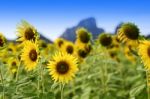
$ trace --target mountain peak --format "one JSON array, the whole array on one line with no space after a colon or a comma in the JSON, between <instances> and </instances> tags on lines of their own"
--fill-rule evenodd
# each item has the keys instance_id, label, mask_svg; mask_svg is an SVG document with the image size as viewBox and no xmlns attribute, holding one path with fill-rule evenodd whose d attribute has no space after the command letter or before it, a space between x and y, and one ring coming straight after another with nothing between
<instances>
[{"instance_id":1,"label":"mountain peak","mask_svg":"<svg viewBox=\"0 0 150 99\"><path fill-rule=\"evenodd\" d=\"M81 27L85 28L90 32L92 33L94 39L96 39L99 34L105 31L101 28L99 28L97 27L95 18L91 17L88 18L84 19L80 21L78 25L70 28L67 28L66 30L60 37L64 38L71 41L75 41L76 37L76 33L75 32L77 28L81 28Z\"/></svg>"},{"instance_id":2,"label":"mountain peak","mask_svg":"<svg viewBox=\"0 0 150 99\"><path fill-rule=\"evenodd\" d=\"M79 22L78 26L83 26L88 27L91 26L89 27L93 26L91 27L97 27L96 24L96 19L93 17L89 17L91 18L87 18Z\"/></svg>"}]
</instances>

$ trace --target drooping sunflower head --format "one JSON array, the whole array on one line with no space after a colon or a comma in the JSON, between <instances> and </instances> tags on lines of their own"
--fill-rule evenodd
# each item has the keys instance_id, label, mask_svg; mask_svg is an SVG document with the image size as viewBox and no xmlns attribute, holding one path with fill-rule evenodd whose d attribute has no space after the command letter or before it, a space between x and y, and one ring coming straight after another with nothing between
<instances>
[{"instance_id":1,"label":"drooping sunflower head","mask_svg":"<svg viewBox=\"0 0 150 99\"><path fill-rule=\"evenodd\" d=\"M0 35L0 49L4 48L6 44L6 39L2 34L1 32Z\"/></svg>"},{"instance_id":2,"label":"drooping sunflower head","mask_svg":"<svg viewBox=\"0 0 150 99\"><path fill-rule=\"evenodd\" d=\"M21 60L24 62L25 68L28 72L29 71L35 69L36 66L38 62L39 58L39 52L37 44L32 42L33 41L26 41L24 45L24 48L22 52L23 52L21 55Z\"/></svg>"},{"instance_id":3,"label":"drooping sunflower head","mask_svg":"<svg viewBox=\"0 0 150 99\"><path fill-rule=\"evenodd\" d=\"M112 38L110 34L103 33L99 35L98 40L98 41L102 46L107 47L111 45L112 43Z\"/></svg>"},{"instance_id":4,"label":"drooping sunflower head","mask_svg":"<svg viewBox=\"0 0 150 99\"><path fill-rule=\"evenodd\" d=\"M150 41L144 40L146 41L141 41L138 48L138 53L141 58L142 61L144 65L146 70L150 70Z\"/></svg>"},{"instance_id":5,"label":"drooping sunflower head","mask_svg":"<svg viewBox=\"0 0 150 99\"><path fill-rule=\"evenodd\" d=\"M88 43L90 40L90 33L84 28L79 28L76 30L77 40L78 40L83 43Z\"/></svg>"},{"instance_id":6,"label":"drooping sunflower head","mask_svg":"<svg viewBox=\"0 0 150 99\"><path fill-rule=\"evenodd\" d=\"M63 47L63 52L67 52L69 54L74 54L75 52L75 47L73 43L69 41L65 43Z\"/></svg>"},{"instance_id":7,"label":"drooping sunflower head","mask_svg":"<svg viewBox=\"0 0 150 99\"><path fill-rule=\"evenodd\" d=\"M24 21L20 22L22 23L17 27L17 32L18 32L17 36L19 37L17 41L23 42L29 40L35 42L36 42L39 37L37 30L30 24L28 22Z\"/></svg>"},{"instance_id":8,"label":"drooping sunflower head","mask_svg":"<svg viewBox=\"0 0 150 99\"><path fill-rule=\"evenodd\" d=\"M77 62L77 58L75 58L75 57L71 55L66 53L59 52L57 53L53 56L53 60L50 60L48 65L49 73L52 77L54 80L54 81L58 82L57 81L64 84L65 83L67 83L72 80L72 78L76 75L74 74L78 71Z\"/></svg>"},{"instance_id":9,"label":"drooping sunflower head","mask_svg":"<svg viewBox=\"0 0 150 99\"><path fill-rule=\"evenodd\" d=\"M57 47L60 48L63 46L66 41L65 39L61 38L57 38L54 42Z\"/></svg>"},{"instance_id":10,"label":"drooping sunflower head","mask_svg":"<svg viewBox=\"0 0 150 99\"><path fill-rule=\"evenodd\" d=\"M140 32L139 33L139 29L135 24L131 23L125 23L118 29L117 33L119 40L124 41L122 42L130 41L128 40L134 41L138 40Z\"/></svg>"}]
</instances>

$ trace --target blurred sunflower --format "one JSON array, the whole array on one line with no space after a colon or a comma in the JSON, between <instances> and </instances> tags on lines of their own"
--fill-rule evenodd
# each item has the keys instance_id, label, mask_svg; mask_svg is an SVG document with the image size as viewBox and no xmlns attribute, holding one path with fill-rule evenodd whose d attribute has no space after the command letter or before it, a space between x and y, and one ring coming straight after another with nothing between
<instances>
[{"instance_id":1,"label":"blurred sunflower","mask_svg":"<svg viewBox=\"0 0 150 99\"><path fill-rule=\"evenodd\" d=\"M98 40L98 41L102 46L107 47L111 45L112 43L112 38L110 34L103 33L99 35Z\"/></svg>"},{"instance_id":2,"label":"blurred sunflower","mask_svg":"<svg viewBox=\"0 0 150 99\"><path fill-rule=\"evenodd\" d=\"M128 46L125 46L124 51L124 53L126 57L130 62L135 63L136 61L136 59L131 51Z\"/></svg>"},{"instance_id":3,"label":"blurred sunflower","mask_svg":"<svg viewBox=\"0 0 150 99\"><path fill-rule=\"evenodd\" d=\"M35 69L36 66L38 62L39 58L39 52L37 44L32 42L33 41L26 41L24 45L23 53L21 55L21 59L24 63L25 64L25 68L27 71L31 71L31 70Z\"/></svg>"},{"instance_id":4,"label":"blurred sunflower","mask_svg":"<svg viewBox=\"0 0 150 99\"><path fill-rule=\"evenodd\" d=\"M47 44L46 41L42 40L39 40L39 47L43 48L43 49L47 48Z\"/></svg>"},{"instance_id":5,"label":"blurred sunflower","mask_svg":"<svg viewBox=\"0 0 150 99\"><path fill-rule=\"evenodd\" d=\"M13 74L15 74L17 71L19 64L19 60L12 58L11 58L8 63L9 65L9 71Z\"/></svg>"},{"instance_id":6,"label":"blurred sunflower","mask_svg":"<svg viewBox=\"0 0 150 99\"><path fill-rule=\"evenodd\" d=\"M88 52L84 49L78 49L77 52L78 57L81 59L85 58L88 54Z\"/></svg>"},{"instance_id":7,"label":"blurred sunflower","mask_svg":"<svg viewBox=\"0 0 150 99\"><path fill-rule=\"evenodd\" d=\"M6 45L6 38L2 35L4 34L0 33L0 49L3 49Z\"/></svg>"},{"instance_id":8,"label":"blurred sunflower","mask_svg":"<svg viewBox=\"0 0 150 99\"><path fill-rule=\"evenodd\" d=\"M57 38L54 42L54 44L58 47L56 48L61 48L62 46L66 41L65 39L61 38Z\"/></svg>"},{"instance_id":9,"label":"blurred sunflower","mask_svg":"<svg viewBox=\"0 0 150 99\"><path fill-rule=\"evenodd\" d=\"M84 28L80 28L76 30L77 40L76 38L76 43L80 43L87 44L90 40L91 37L89 36L91 36L89 32Z\"/></svg>"},{"instance_id":10,"label":"blurred sunflower","mask_svg":"<svg viewBox=\"0 0 150 99\"><path fill-rule=\"evenodd\" d=\"M135 24L131 23L125 23L118 29L117 33L118 37L118 39L123 42L130 41L134 41L132 42L138 41L139 33L140 35L139 29Z\"/></svg>"},{"instance_id":11,"label":"blurred sunflower","mask_svg":"<svg viewBox=\"0 0 150 99\"><path fill-rule=\"evenodd\" d=\"M15 43L11 42L9 42L8 45L7 49L7 53L14 54L16 54L17 50L17 47Z\"/></svg>"},{"instance_id":12,"label":"blurred sunflower","mask_svg":"<svg viewBox=\"0 0 150 99\"><path fill-rule=\"evenodd\" d=\"M118 58L118 54L117 50L109 50L108 52L111 58L116 61L119 62L120 62L120 59Z\"/></svg>"},{"instance_id":13,"label":"blurred sunflower","mask_svg":"<svg viewBox=\"0 0 150 99\"><path fill-rule=\"evenodd\" d=\"M73 43L69 41L67 42L66 42L62 48L62 51L68 53L69 54L73 54L71 55L75 54L75 47Z\"/></svg>"},{"instance_id":14,"label":"blurred sunflower","mask_svg":"<svg viewBox=\"0 0 150 99\"><path fill-rule=\"evenodd\" d=\"M23 42L24 41L30 40L34 42L36 42L39 37L37 30L31 25L27 22L26 21L22 21L21 23L22 24L18 26L17 29L18 34L16 35L19 37L17 41Z\"/></svg>"},{"instance_id":15,"label":"blurred sunflower","mask_svg":"<svg viewBox=\"0 0 150 99\"><path fill-rule=\"evenodd\" d=\"M138 48L139 50L138 49L138 54L139 54L141 58L146 70L150 70L150 42L145 40L146 41L141 41Z\"/></svg>"},{"instance_id":16,"label":"blurred sunflower","mask_svg":"<svg viewBox=\"0 0 150 99\"><path fill-rule=\"evenodd\" d=\"M58 81L59 82L64 84L67 83L72 80L72 79L75 75L75 74L78 70L77 63L77 59L73 56L69 54L60 52L59 52L54 55L52 60L50 60L48 65L49 73L56 82Z\"/></svg>"}]
</instances>

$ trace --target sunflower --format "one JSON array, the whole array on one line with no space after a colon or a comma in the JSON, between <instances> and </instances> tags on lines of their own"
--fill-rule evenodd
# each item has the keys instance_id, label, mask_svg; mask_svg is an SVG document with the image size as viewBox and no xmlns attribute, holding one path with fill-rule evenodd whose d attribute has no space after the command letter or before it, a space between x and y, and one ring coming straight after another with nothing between
<instances>
[{"instance_id":1,"label":"sunflower","mask_svg":"<svg viewBox=\"0 0 150 99\"><path fill-rule=\"evenodd\" d=\"M107 47L111 45L112 43L112 38L110 34L103 33L99 35L98 40L98 41L102 46Z\"/></svg>"},{"instance_id":2,"label":"sunflower","mask_svg":"<svg viewBox=\"0 0 150 99\"><path fill-rule=\"evenodd\" d=\"M133 41L134 42L138 40L139 34L139 32L140 34L139 29L135 24L131 23L125 23L118 29L117 33L118 37L119 40L124 42L129 41Z\"/></svg>"},{"instance_id":3,"label":"sunflower","mask_svg":"<svg viewBox=\"0 0 150 99\"><path fill-rule=\"evenodd\" d=\"M25 69L28 71L35 69L36 66L38 62L39 58L39 52L37 44L32 42L33 41L26 41L24 45L23 53L21 55L21 59L24 63L25 65Z\"/></svg>"},{"instance_id":4,"label":"sunflower","mask_svg":"<svg viewBox=\"0 0 150 99\"><path fill-rule=\"evenodd\" d=\"M67 42L66 42L62 48L62 51L68 53L69 54L73 54L71 55L75 54L75 47L73 43L69 41Z\"/></svg>"},{"instance_id":5,"label":"sunflower","mask_svg":"<svg viewBox=\"0 0 150 99\"><path fill-rule=\"evenodd\" d=\"M61 48L66 41L66 40L62 38L58 38L54 41L54 45L55 44L57 48Z\"/></svg>"},{"instance_id":6,"label":"sunflower","mask_svg":"<svg viewBox=\"0 0 150 99\"><path fill-rule=\"evenodd\" d=\"M117 50L109 50L108 53L110 57L114 60L118 62L120 62L120 59L118 58L118 54Z\"/></svg>"},{"instance_id":7,"label":"sunflower","mask_svg":"<svg viewBox=\"0 0 150 99\"><path fill-rule=\"evenodd\" d=\"M130 62L135 63L135 61L136 59L128 46L127 45L124 49L124 53L126 57Z\"/></svg>"},{"instance_id":8,"label":"sunflower","mask_svg":"<svg viewBox=\"0 0 150 99\"><path fill-rule=\"evenodd\" d=\"M85 58L88 54L88 52L83 49L78 49L77 53L80 58Z\"/></svg>"},{"instance_id":9,"label":"sunflower","mask_svg":"<svg viewBox=\"0 0 150 99\"><path fill-rule=\"evenodd\" d=\"M16 73L19 65L19 60L12 58L9 60L9 71L14 74Z\"/></svg>"},{"instance_id":10,"label":"sunflower","mask_svg":"<svg viewBox=\"0 0 150 99\"><path fill-rule=\"evenodd\" d=\"M51 75L55 82L57 82L57 81L64 84L67 83L72 80L72 79L75 75L75 74L78 70L77 63L77 59L73 56L69 54L60 52L56 53L53 57L53 60L50 60L48 66L49 74Z\"/></svg>"},{"instance_id":11,"label":"sunflower","mask_svg":"<svg viewBox=\"0 0 150 99\"><path fill-rule=\"evenodd\" d=\"M6 39L2 34L1 32L0 35L0 49L4 48L6 44Z\"/></svg>"},{"instance_id":12,"label":"sunflower","mask_svg":"<svg viewBox=\"0 0 150 99\"><path fill-rule=\"evenodd\" d=\"M9 44L8 42L7 53L14 54L17 52L17 47L15 43L11 42Z\"/></svg>"},{"instance_id":13,"label":"sunflower","mask_svg":"<svg viewBox=\"0 0 150 99\"><path fill-rule=\"evenodd\" d=\"M150 70L150 42L146 40L142 41L141 41L138 48L139 50L138 49L138 54L139 54L141 58L146 70Z\"/></svg>"},{"instance_id":14,"label":"sunflower","mask_svg":"<svg viewBox=\"0 0 150 99\"><path fill-rule=\"evenodd\" d=\"M78 28L76 31L77 38L76 42L78 43L82 43L87 44L90 40L91 36L90 38L90 33L84 28Z\"/></svg>"},{"instance_id":15,"label":"sunflower","mask_svg":"<svg viewBox=\"0 0 150 99\"><path fill-rule=\"evenodd\" d=\"M18 32L17 36L19 37L17 41L23 42L29 40L34 41L32 42L36 42L39 37L37 30L30 24L28 22L24 21L20 22L22 23L17 27L17 32Z\"/></svg>"}]
</instances>

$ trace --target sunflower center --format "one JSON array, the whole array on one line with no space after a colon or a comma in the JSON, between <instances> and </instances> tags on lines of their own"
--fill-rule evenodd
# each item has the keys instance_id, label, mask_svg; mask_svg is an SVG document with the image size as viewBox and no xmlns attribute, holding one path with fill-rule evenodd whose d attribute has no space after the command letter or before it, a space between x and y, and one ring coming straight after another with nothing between
<instances>
[{"instance_id":1,"label":"sunflower center","mask_svg":"<svg viewBox=\"0 0 150 99\"><path fill-rule=\"evenodd\" d=\"M34 33L32 29L31 28L27 28L25 31L25 38L28 40L35 40Z\"/></svg>"},{"instance_id":2,"label":"sunflower center","mask_svg":"<svg viewBox=\"0 0 150 99\"><path fill-rule=\"evenodd\" d=\"M110 55L113 59L114 58L116 54L116 53L111 52Z\"/></svg>"},{"instance_id":3,"label":"sunflower center","mask_svg":"<svg viewBox=\"0 0 150 99\"><path fill-rule=\"evenodd\" d=\"M69 68L69 64L68 63L64 61L61 61L57 63L56 68L58 73L61 74L66 74L68 72Z\"/></svg>"},{"instance_id":4,"label":"sunflower center","mask_svg":"<svg viewBox=\"0 0 150 99\"><path fill-rule=\"evenodd\" d=\"M58 45L60 48L63 43L63 41L61 40L58 42Z\"/></svg>"},{"instance_id":5,"label":"sunflower center","mask_svg":"<svg viewBox=\"0 0 150 99\"><path fill-rule=\"evenodd\" d=\"M79 56L83 58L85 58L86 57L88 53L87 52L83 50L79 50L78 53Z\"/></svg>"},{"instance_id":6,"label":"sunflower center","mask_svg":"<svg viewBox=\"0 0 150 99\"><path fill-rule=\"evenodd\" d=\"M150 58L150 45L147 50L147 53Z\"/></svg>"},{"instance_id":7,"label":"sunflower center","mask_svg":"<svg viewBox=\"0 0 150 99\"><path fill-rule=\"evenodd\" d=\"M36 50L32 49L29 54L29 56L32 61L36 61L37 59L37 54Z\"/></svg>"},{"instance_id":8,"label":"sunflower center","mask_svg":"<svg viewBox=\"0 0 150 99\"><path fill-rule=\"evenodd\" d=\"M12 62L12 66L15 67L16 66L16 62Z\"/></svg>"},{"instance_id":9,"label":"sunflower center","mask_svg":"<svg viewBox=\"0 0 150 99\"><path fill-rule=\"evenodd\" d=\"M139 33L136 29L128 28L130 29L126 29L125 31L125 35L130 39L134 40L138 39Z\"/></svg>"},{"instance_id":10,"label":"sunflower center","mask_svg":"<svg viewBox=\"0 0 150 99\"><path fill-rule=\"evenodd\" d=\"M79 36L80 40L84 43L89 43L87 42L91 39L90 38L87 32L83 32L79 34Z\"/></svg>"},{"instance_id":11,"label":"sunflower center","mask_svg":"<svg viewBox=\"0 0 150 99\"><path fill-rule=\"evenodd\" d=\"M0 37L0 45L2 48L4 44L2 39Z\"/></svg>"},{"instance_id":12,"label":"sunflower center","mask_svg":"<svg viewBox=\"0 0 150 99\"><path fill-rule=\"evenodd\" d=\"M109 36L105 35L100 38L100 42L103 46L107 46L111 45L112 42L112 38Z\"/></svg>"},{"instance_id":13,"label":"sunflower center","mask_svg":"<svg viewBox=\"0 0 150 99\"><path fill-rule=\"evenodd\" d=\"M73 52L73 46L70 45L66 47L68 48L66 49L67 51L67 53L72 54Z\"/></svg>"}]
</instances>

